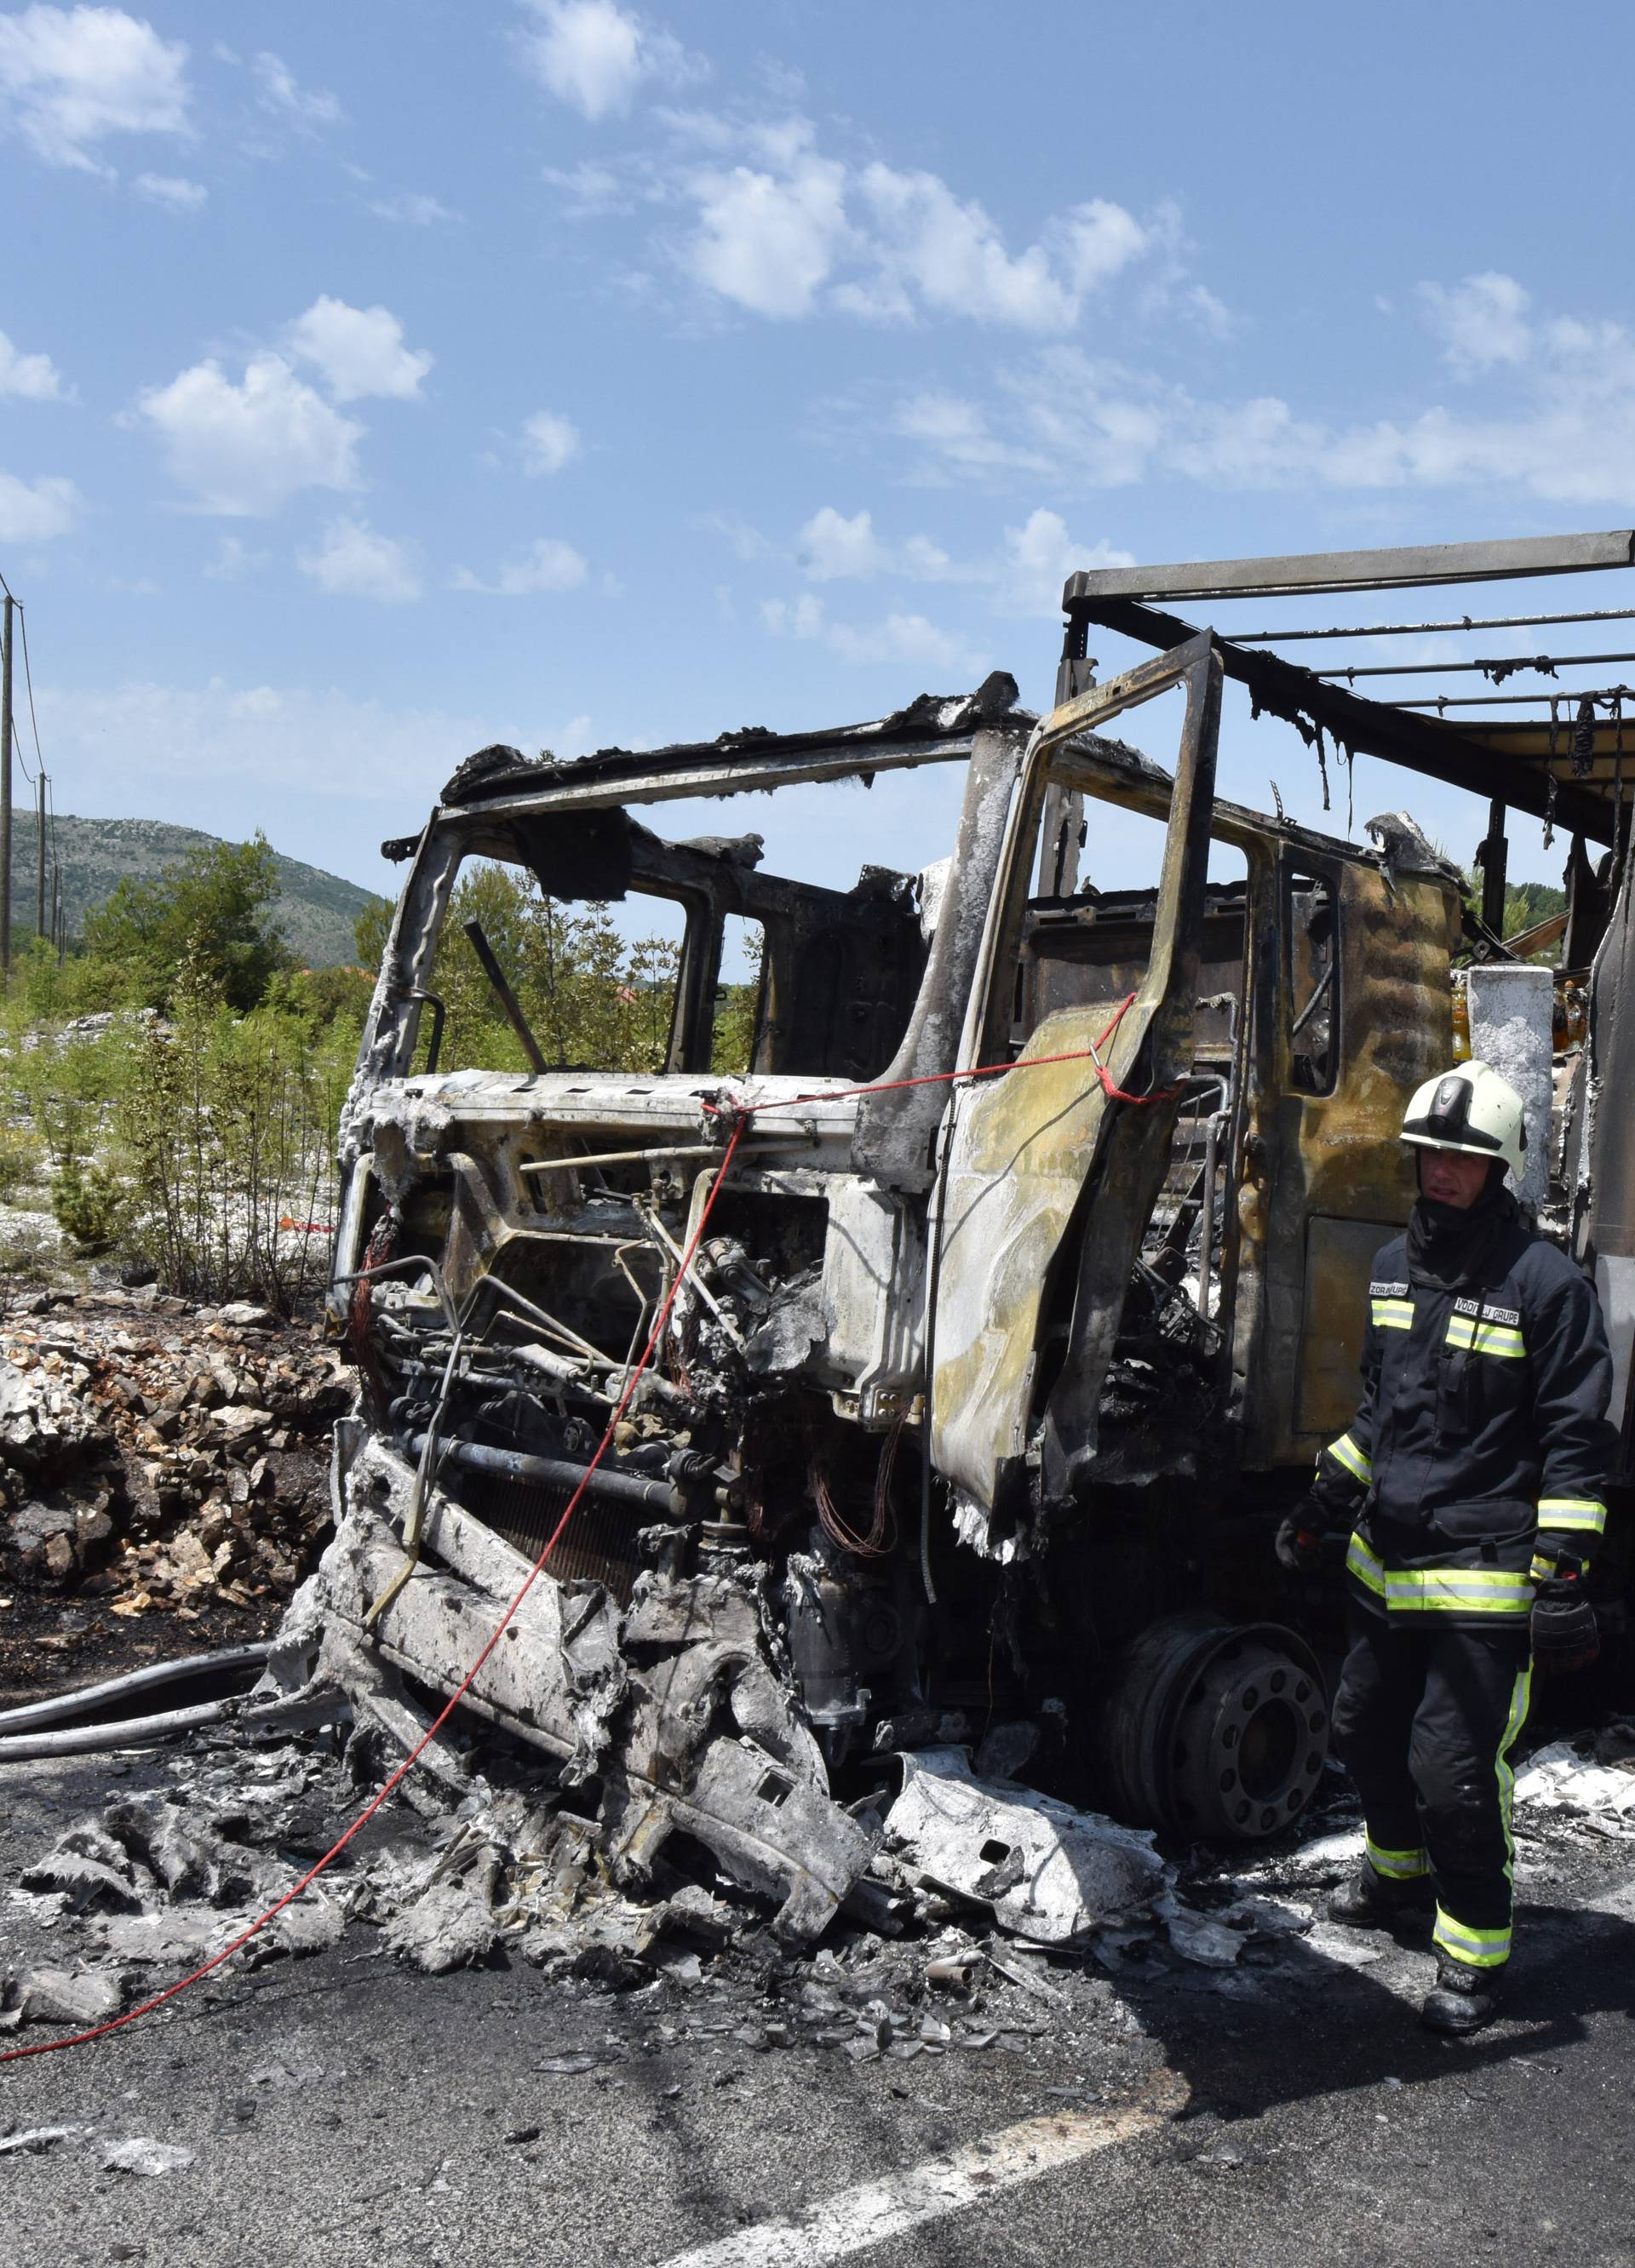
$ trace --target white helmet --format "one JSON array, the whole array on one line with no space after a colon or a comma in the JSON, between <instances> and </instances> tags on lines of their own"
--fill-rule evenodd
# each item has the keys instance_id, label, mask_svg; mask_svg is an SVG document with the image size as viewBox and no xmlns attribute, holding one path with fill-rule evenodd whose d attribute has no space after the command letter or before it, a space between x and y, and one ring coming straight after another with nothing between
<instances>
[{"instance_id":1,"label":"white helmet","mask_svg":"<svg viewBox=\"0 0 1635 2268\"><path fill-rule=\"evenodd\" d=\"M1507 1081L1487 1064L1475 1058L1418 1086L1405 1112L1401 1138L1406 1144L1423 1148L1452 1150L1503 1160L1520 1182L1523 1170L1526 1135L1521 1099Z\"/></svg>"}]
</instances>

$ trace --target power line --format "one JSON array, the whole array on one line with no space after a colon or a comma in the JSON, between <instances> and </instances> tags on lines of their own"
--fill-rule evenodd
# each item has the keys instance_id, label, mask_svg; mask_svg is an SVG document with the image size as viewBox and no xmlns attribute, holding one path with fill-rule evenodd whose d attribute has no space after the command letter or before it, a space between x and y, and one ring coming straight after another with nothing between
<instances>
[{"instance_id":1,"label":"power line","mask_svg":"<svg viewBox=\"0 0 1635 2268\"><path fill-rule=\"evenodd\" d=\"M33 689L26 608L0 571L0 591L10 604L20 629L26 696L37 764L31 770L15 734L8 732L9 750L13 748L25 778L35 790L36 928L43 938L47 843L48 831L52 868L53 930L55 942L61 902L61 873L52 782L45 769ZM6 816L5 884L6 917L0 949L10 969L11 783L8 768L4 791Z\"/></svg>"},{"instance_id":2,"label":"power line","mask_svg":"<svg viewBox=\"0 0 1635 2268\"><path fill-rule=\"evenodd\" d=\"M33 733L36 747L37 764L41 772L44 770L32 687L32 673L30 666L26 610L19 607L18 611L21 620L23 656L25 664L26 682ZM19 749L18 755L26 777L33 778Z\"/></svg>"}]
</instances>

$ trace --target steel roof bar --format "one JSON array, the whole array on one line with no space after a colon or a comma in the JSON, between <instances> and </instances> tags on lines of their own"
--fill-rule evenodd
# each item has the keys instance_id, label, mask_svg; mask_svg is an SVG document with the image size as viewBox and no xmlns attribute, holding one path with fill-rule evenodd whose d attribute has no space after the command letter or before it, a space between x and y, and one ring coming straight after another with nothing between
<instances>
[{"instance_id":1,"label":"steel roof bar","mask_svg":"<svg viewBox=\"0 0 1635 2268\"><path fill-rule=\"evenodd\" d=\"M1405 766L1489 798L1495 794L1496 755L1448 725L1326 682L1315 674L1271 653L1242 648L1223 637L1219 647L1226 673L1248 688L1256 706L1293 723L1299 718L1316 722L1340 746ZM1077 610L1086 617L1148 646L1167 651L1198 635L1195 626L1167 612L1086 592ZM1615 806L1563 782L1555 788L1553 817L1558 824L1605 843L1612 841ZM1503 786L1510 806L1546 817L1550 784L1543 770L1526 771L1504 762ZM1098 578L1086 575L1072 579L1089 585Z\"/></svg>"},{"instance_id":2,"label":"steel roof bar","mask_svg":"<svg viewBox=\"0 0 1635 2268\"><path fill-rule=\"evenodd\" d=\"M1623 663L1635 660L1635 652L1480 659L1461 661L1447 661L1405 665L1349 666L1315 672L1324 681L1389 675L1484 673L1499 672L1501 678L1527 669L1551 674L1559 666Z\"/></svg>"},{"instance_id":3,"label":"steel roof bar","mask_svg":"<svg viewBox=\"0 0 1635 2268\"><path fill-rule=\"evenodd\" d=\"M1469 615L1440 622L1357 625L1328 629L1293 629L1276 631L1232 632L1238 644L1278 643L1343 637L1384 637L1468 631L1491 628L1536 627L1562 624L1635 620L1635 608L1562 613L1531 614L1501 617L1472 618Z\"/></svg>"},{"instance_id":4,"label":"steel roof bar","mask_svg":"<svg viewBox=\"0 0 1635 2268\"><path fill-rule=\"evenodd\" d=\"M1552 723L1547 717L1525 718L1469 720L1466 729L1477 744L1486 744L1492 735L1532 735L1546 747ZM1609 759L1615 752L1619 725L1617 718L1603 716L1581 728L1574 718L1561 717L1557 725L1559 757L1565 761L1573 737L1587 729L1596 734L1598 752ZM1635 756L1635 707L1623 719L1623 729L1630 754Z\"/></svg>"},{"instance_id":5,"label":"steel roof bar","mask_svg":"<svg viewBox=\"0 0 1635 2268\"><path fill-rule=\"evenodd\" d=\"M1635 688L1623 687L1595 689L1568 688L1552 695L1544 692L1467 696L1452 696L1393 702L1388 705L1403 710L1439 710L1450 707L1470 708L1475 706L1547 704L1553 702L1564 707L1587 700L1605 703L1619 694L1635 702ZM1571 729L1575 718L1565 716L1561 719L1563 731ZM1631 713L1631 729L1635 731L1635 713Z\"/></svg>"},{"instance_id":6,"label":"steel roof bar","mask_svg":"<svg viewBox=\"0 0 1635 2268\"><path fill-rule=\"evenodd\" d=\"M1292 595L1321 591L1383 589L1556 574L1635 564L1635 531L1626 529L1564 536L1316 554L1081 571L1069 578L1064 590L1064 610L1114 599L1219 599L1266 595Z\"/></svg>"}]
</instances>

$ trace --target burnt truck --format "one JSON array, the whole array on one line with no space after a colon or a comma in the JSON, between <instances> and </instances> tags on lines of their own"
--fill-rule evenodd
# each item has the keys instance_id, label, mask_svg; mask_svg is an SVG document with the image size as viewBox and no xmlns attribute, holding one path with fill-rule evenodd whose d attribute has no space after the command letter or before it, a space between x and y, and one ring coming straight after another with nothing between
<instances>
[{"instance_id":1,"label":"burnt truck","mask_svg":"<svg viewBox=\"0 0 1635 2268\"><path fill-rule=\"evenodd\" d=\"M883 1754L964 1741L986 1762L1191 1838L1260 1837L1289 1824L1316 1788L1328 1747L1321 1629L1272 1562L1269 1531L1354 1407L1368 1264L1411 1202L1398 1132L1405 1095L1455 1053L1455 961L1501 966L1505 811L1533 811L1574 833L1562 972L1587 1004L1584 1045L1543 1040L1553 1215L1601 1283L1614 1332L1626 1446L1635 1229L1627 1138L1631 937L1620 713L1531 755L1160 610L1154 602L1379 590L1631 562L1630 536L1591 540L1623 555L1545 563L1528 543L1075 576L1054 710L1026 714L1008 676L858 725L534 762L498 747L463 762L413 841L345 1114L331 1307L363 1383L335 1445L336 1535L283 1649L303 1675L342 1681L406 1741L483 1653L464 1700L592 1788L615 1874L645 1881L678 1833L780 1904L786 1931L812 1934L858 1883L872 1845L847 1797ZM681 931L661 1071L549 1061L486 940L473 939L533 1068L523 1074L444 1063L432 963L462 866L501 861L559 903L669 902ZM1458 872L1398 813L1359 847L1217 793L1223 690L1234 680L1322 753L1374 753L1489 795L1482 913L1465 904ZM868 862L850 888L764 872L761 835L668 835L665 805L887 783L939 766L961 782L947 856L909 872ZM746 1061L722 1069L716 1002L732 924L755 925L761 954ZM1106 629L1154 650L1099 683L1089 643ZM667 1300L665 1329L595 1469L586 1476ZM501 1617L578 1491L574 1516L497 1643ZM1124 738L1138 709L1164 727L1166 766Z\"/></svg>"}]
</instances>

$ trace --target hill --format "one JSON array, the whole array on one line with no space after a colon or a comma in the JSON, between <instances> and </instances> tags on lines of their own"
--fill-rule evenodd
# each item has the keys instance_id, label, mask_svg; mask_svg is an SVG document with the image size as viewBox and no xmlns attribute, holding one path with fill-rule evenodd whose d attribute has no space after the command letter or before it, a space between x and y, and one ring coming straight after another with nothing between
<instances>
[{"instance_id":1,"label":"hill","mask_svg":"<svg viewBox=\"0 0 1635 2268\"><path fill-rule=\"evenodd\" d=\"M149 880L190 851L222 839L184 826L144 820L103 820L58 814L54 827L70 937L77 933L87 913L103 902L123 876ZM275 914L276 924L303 965L315 967L352 962L357 957L352 924L372 898L370 891L331 873L274 852L283 887ZM12 935L19 944L33 933L36 901L36 834L33 811L24 807L14 812L12 871Z\"/></svg>"}]
</instances>

